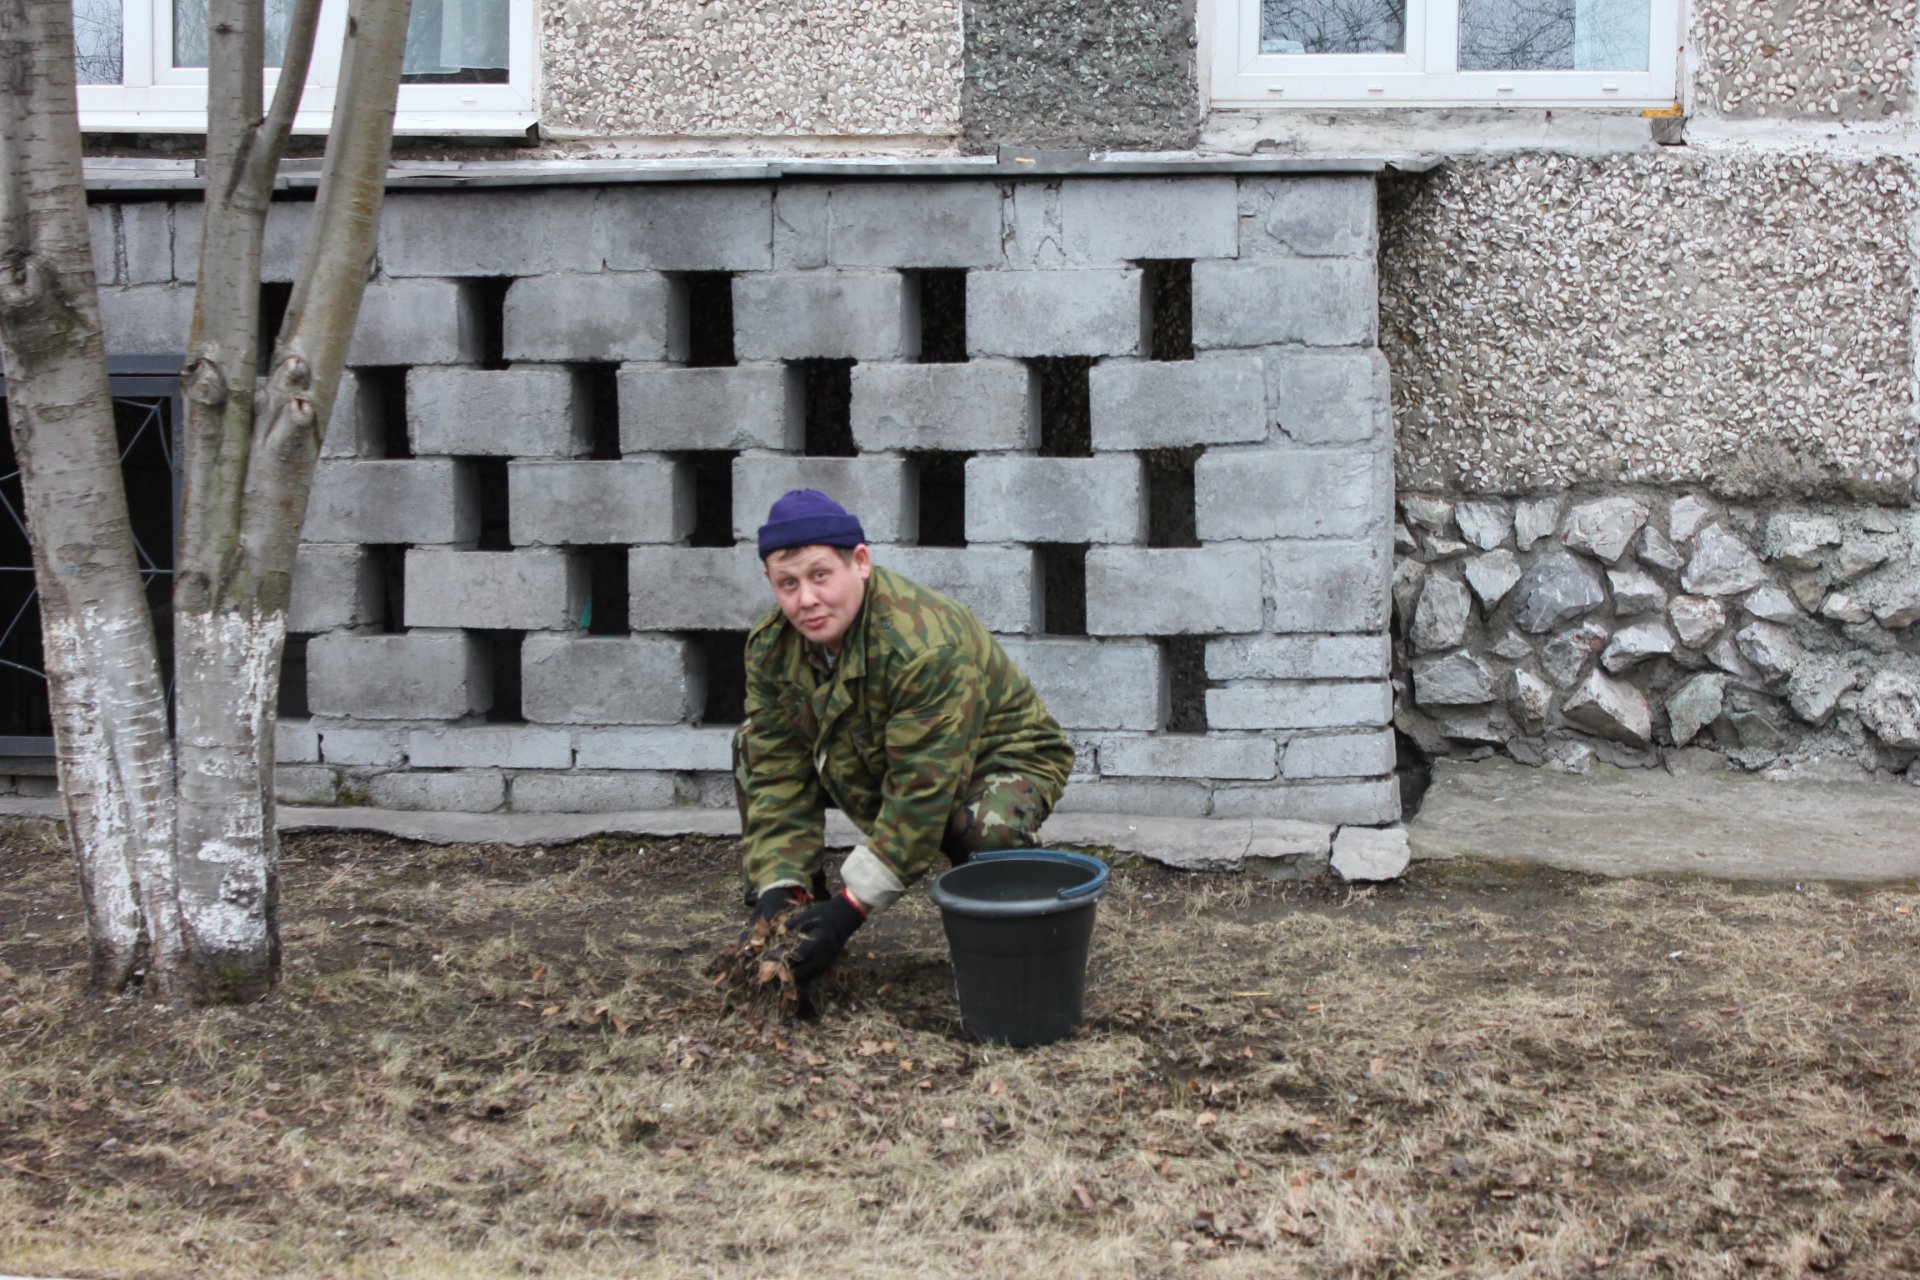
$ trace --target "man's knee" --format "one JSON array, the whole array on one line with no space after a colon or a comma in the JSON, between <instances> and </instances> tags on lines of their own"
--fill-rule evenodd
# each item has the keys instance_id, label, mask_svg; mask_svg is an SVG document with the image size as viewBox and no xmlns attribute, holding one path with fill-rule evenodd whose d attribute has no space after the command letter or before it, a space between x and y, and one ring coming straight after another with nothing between
<instances>
[{"instance_id":1,"label":"man's knee","mask_svg":"<svg viewBox=\"0 0 1920 1280\"><path fill-rule=\"evenodd\" d=\"M970 792L956 811L948 842L948 854L957 862L976 854L1033 845L1051 806L1040 786L1022 775L1003 775L986 780Z\"/></svg>"}]
</instances>

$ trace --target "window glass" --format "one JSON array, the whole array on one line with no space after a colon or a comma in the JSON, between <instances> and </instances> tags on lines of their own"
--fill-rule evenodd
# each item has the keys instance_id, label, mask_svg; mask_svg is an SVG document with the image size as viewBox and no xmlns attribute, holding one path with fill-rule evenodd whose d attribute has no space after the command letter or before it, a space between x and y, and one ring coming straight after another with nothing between
<instances>
[{"instance_id":1,"label":"window glass","mask_svg":"<svg viewBox=\"0 0 1920 1280\"><path fill-rule=\"evenodd\" d=\"M173 0L173 65L180 67L204 67L208 65L207 22L208 18L208 0ZM275 68L282 64L294 0L265 0L264 65Z\"/></svg>"},{"instance_id":2,"label":"window glass","mask_svg":"<svg viewBox=\"0 0 1920 1280\"><path fill-rule=\"evenodd\" d=\"M1462 70L1541 70L1558 69L1645 70L1648 60L1650 0L1460 0L1459 62Z\"/></svg>"},{"instance_id":3,"label":"window glass","mask_svg":"<svg viewBox=\"0 0 1920 1280\"><path fill-rule=\"evenodd\" d=\"M1260 53L1267 54L1361 54L1403 51L1405 45L1406 23L1406 0L1261 0Z\"/></svg>"},{"instance_id":4,"label":"window glass","mask_svg":"<svg viewBox=\"0 0 1920 1280\"><path fill-rule=\"evenodd\" d=\"M87 85L116 85L121 83L123 58L122 13L120 0L73 0L75 55L77 83Z\"/></svg>"},{"instance_id":5,"label":"window glass","mask_svg":"<svg viewBox=\"0 0 1920 1280\"><path fill-rule=\"evenodd\" d=\"M507 0L415 0L410 15L402 83L508 83L509 10Z\"/></svg>"}]
</instances>

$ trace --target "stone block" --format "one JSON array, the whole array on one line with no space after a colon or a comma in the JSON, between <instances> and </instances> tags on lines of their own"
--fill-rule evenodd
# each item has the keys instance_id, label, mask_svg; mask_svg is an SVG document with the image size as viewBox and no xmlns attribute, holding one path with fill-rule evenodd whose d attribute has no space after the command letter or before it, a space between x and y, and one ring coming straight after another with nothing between
<instances>
[{"instance_id":1,"label":"stone block","mask_svg":"<svg viewBox=\"0 0 1920 1280\"><path fill-rule=\"evenodd\" d=\"M1063 248L1069 263L1102 265L1139 260L1233 258L1238 251L1236 180L1227 176L1177 178L1075 178L1062 182L1060 201Z\"/></svg>"},{"instance_id":2,"label":"stone block","mask_svg":"<svg viewBox=\"0 0 1920 1280\"><path fill-rule=\"evenodd\" d=\"M1255 449L1208 450L1194 465L1197 534L1203 542L1238 539L1305 538L1357 538L1381 534L1390 523L1393 482L1389 453L1375 445L1320 450L1271 445Z\"/></svg>"},{"instance_id":3,"label":"stone block","mask_svg":"<svg viewBox=\"0 0 1920 1280\"><path fill-rule=\"evenodd\" d=\"M320 448L320 458L350 458L375 456L368 435L368 420L361 403L361 388L356 376L351 370L342 370L329 420Z\"/></svg>"},{"instance_id":4,"label":"stone block","mask_svg":"<svg viewBox=\"0 0 1920 1280\"><path fill-rule=\"evenodd\" d=\"M1070 271L970 273L966 281L967 337L970 355L1014 357L1132 355L1141 352L1147 325L1140 270L1132 269Z\"/></svg>"},{"instance_id":5,"label":"stone block","mask_svg":"<svg viewBox=\"0 0 1920 1280\"><path fill-rule=\"evenodd\" d=\"M1386 629L1390 608L1390 556L1379 538L1368 541L1292 542L1270 544L1264 550L1273 607L1267 629L1277 632L1362 632Z\"/></svg>"},{"instance_id":6,"label":"stone block","mask_svg":"<svg viewBox=\"0 0 1920 1280\"><path fill-rule=\"evenodd\" d=\"M919 268L991 267L1001 262L1001 195L997 184L981 182L880 182L835 184L831 186L783 186L775 196L775 232L780 268L821 266Z\"/></svg>"},{"instance_id":7,"label":"stone block","mask_svg":"<svg viewBox=\"0 0 1920 1280\"><path fill-rule=\"evenodd\" d=\"M1408 837L1404 828L1397 826L1383 830L1359 826L1343 826L1334 839L1330 866L1344 881L1377 882L1398 878L1405 875L1411 860Z\"/></svg>"},{"instance_id":8,"label":"stone block","mask_svg":"<svg viewBox=\"0 0 1920 1280\"><path fill-rule=\"evenodd\" d=\"M731 774L733 728L681 726L669 728L619 728L581 731L575 737L575 765L580 769L646 770L680 772L722 772Z\"/></svg>"},{"instance_id":9,"label":"stone block","mask_svg":"<svg viewBox=\"0 0 1920 1280\"><path fill-rule=\"evenodd\" d=\"M534 549L494 552L411 547L405 554L404 624L410 627L456 627L510 630L569 630L576 626L587 597L586 567L583 561L558 550Z\"/></svg>"},{"instance_id":10,"label":"stone block","mask_svg":"<svg viewBox=\"0 0 1920 1280\"><path fill-rule=\"evenodd\" d=\"M126 202L115 206L120 221L119 244L124 256L124 281L117 281L111 273L101 272L100 283L155 284L191 277L176 277L174 259L174 228L175 206L164 202ZM91 231L95 214L106 214L107 206L89 206ZM102 249L96 233L96 256ZM110 241L105 248L110 256L113 252ZM269 225L275 220L270 212Z\"/></svg>"},{"instance_id":11,"label":"stone block","mask_svg":"<svg viewBox=\"0 0 1920 1280\"><path fill-rule=\"evenodd\" d=\"M263 230L260 279L266 282L286 283L295 279L304 256L311 227L313 206L311 200L276 200L271 204ZM177 204L173 208L172 278L184 282L197 282L203 247L201 205L196 202Z\"/></svg>"},{"instance_id":12,"label":"stone block","mask_svg":"<svg viewBox=\"0 0 1920 1280\"><path fill-rule=\"evenodd\" d=\"M1087 632L1091 635L1188 635L1257 632L1263 630L1265 615L1260 549L1249 545L1220 544L1196 548L1154 549L1131 547L1094 547L1087 554L1085 571Z\"/></svg>"},{"instance_id":13,"label":"stone block","mask_svg":"<svg viewBox=\"0 0 1920 1280\"><path fill-rule=\"evenodd\" d=\"M673 369L622 369L617 376L621 447L626 452L759 449L798 452L803 438L803 408L800 379L781 364L763 364L732 367Z\"/></svg>"},{"instance_id":14,"label":"stone block","mask_svg":"<svg viewBox=\"0 0 1920 1280\"><path fill-rule=\"evenodd\" d=\"M194 289L183 285L145 285L121 289L100 288L99 297L104 344L110 356L157 354L177 357L185 352L191 328L194 306Z\"/></svg>"},{"instance_id":15,"label":"stone block","mask_svg":"<svg viewBox=\"0 0 1920 1280\"><path fill-rule=\"evenodd\" d=\"M408 431L416 455L535 457L576 457L588 451L590 402L574 373L564 368L529 367L500 370L415 368L406 374Z\"/></svg>"},{"instance_id":16,"label":"stone block","mask_svg":"<svg viewBox=\"0 0 1920 1280\"><path fill-rule=\"evenodd\" d=\"M481 326L474 302L455 281L431 279L389 279L367 285L348 353L348 365L358 366L472 364L481 356Z\"/></svg>"},{"instance_id":17,"label":"stone block","mask_svg":"<svg viewBox=\"0 0 1920 1280\"><path fill-rule=\"evenodd\" d=\"M1223 785L1215 789L1211 814L1216 817L1258 817L1304 819L1345 824L1380 824L1400 820L1399 785L1393 778L1375 780L1238 787Z\"/></svg>"},{"instance_id":18,"label":"stone block","mask_svg":"<svg viewBox=\"0 0 1920 1280\"><path fill-rule=\"evenodd\" d=\"M1351 350L1284 350L1267 353L1264 359L1267 376L1268 411L1279 431L1294 443L1315 445L1389 440L1392 428L1389 370L1384 355L1376 348Z\"/></svg>"},{"instance_id":19,"label":"stone block","mask_svg":"<svg viewBox=\"0 0 1920 1280\"><path fill-rule=\"evenodd\" d=\"M382 210L379 231L379 262L387 277L454 276L479 277L517 277L600 271L603 255L595 223L600 191L587 185L531 188L497 188L451 192L396 191L389 195Z\"/></svg>"},{"instance_id":20,"label":"stone block","mask_svg":"<svg viewBox=\"0 0 1920 1280\"><path fill-rule=\"evenodd\" d=\"M336 770L323 766L307 764L282 764L274 768L274 798L278 804L292 806L332 806L339 800L339 775Z\"/></svg>"},{"instance_id":21,"label":"stone block","mask_svg":"<svg viewBox=\"0 0 1920 1280\"><path fill-rule=\"evenodd\" d=\"M1100 771L1103 776L1265 780L1277 777L1277 744L1273 739L1257 737L1224 738L1182 734L1167 734L1144 737L1106 737L1098 744Z\"/></svg>"},{"instance_id":22,"label":"stone block","mask_svg":"<svg viewBox=\"0 0 1920 1280\"><path fill-rule=\"evenodd\" d=\"M1384 728L1376 731L1295 736L1287 742L1281 765L1282 774L1289 780L1385 776L1393 773L1396 763L1396 750L1393 732Z\"/></svg>"},{"instance_id":23,"label":"stone block","mask_svg":"<svg viewBox=\"0 0 1920 1280\"><path fill-rule=\"evenodd\" d=\"M1374 178L1355 175L1293 175L1248 177L1239 182L1240 258L1344 256L1372 259L1378 252L1377 198Z\"/></svg>"},{"instance_id":24,"label":"stone block","mask_svg":"<svg viewBox=\"0 0 1920 1280\"><path fill-rule=\"evenodd\" d=\"M1017 361L980 360L964 363L894 364L857 364L851 372L851 426L855 444L863 451L996 451L1033 449L1039 442L1039 394L1029 367Z\"/></svg>"},{"instance_id":25,"label":"stone block","mask_svg":"<svg viewBox=\"0 0 1920 1280\"><path fill-rule=\"evenodd\" d=\"M687 308L667 279L655 273L534 276L513 282L504 303L504 358L509 361L598 362L685 360Z\"/></svg>"},{"instance_id":26,"label":"stone block","mask_svg":"<svg viewBox=\"0 0 1920 1280\"><path fill-rule=\"evenodd\" d=\"M880 361L913 357L918 354L917 295L907 289L899 272L849 272L755 273L734 280L735 353L741 361L813 358L845 358Z\"/></svg>"},{"instance_id":27,"label":"stone block","mask_svg":"<svg viewBox=\"0 0 1920 1280\"><path fill-rule=\"evenodd\" d=\"M1207 724L1217 730L1305 729L1385 726L1391 723L1392 707L1391 685L1383 681L1307 682L1279 681L1229 685L1206 690Z\"/></svg>"},{"instance_id":28,"label":"stone block","mask_svg":"<svg viewBox=\"0 0 1920 1280\"><path fill-rule=\"evenodd\" d=\"M346 544L302 544L297 550L286 626L290 633L311 633L379 624L384 616L384 584L371 555L361 546Z\"/></svg>"},{"instance_id":29,"label":"stone block","mask_svg":"<svg viewBox=\"0 0 1920 1280\"><path fill-rule=\"evenodd\" d=\"M376 729L323 727L320 731L321 758L333 765L377 768L398 767L407 763L404 731L397 729Z\"/></svg>"},{"instance_id":30,"label":"stone block","mask_svg":"<svg viewBox=\"0 0 1920 1280\"><path fill-rule=\"evenodd\" d=\"M745 453L732 463L734 537L752 546L774 500L794 488L813 488L829 495L859 517L870 542L880 543L913 541L918 531L917 489L904 459L883 457L800 457Z\"/></svg>"},{"instance_id":31,"label":"stone block","mask_svg":"<svg viewBox=\"0 0 1920 1280\"><path fill-rule=\"evenodd\" d=\"M1362 635L1282 635L1208 640L1206 647L1206 676L1217 681L1252 679L1304 680L1385 678L1389 674L1390 644L1385 628Z\"/></svg>"},{"instance_id":32,"label":"stone block","mask_svg":"<svg viewBox=\"0 0 1920 1280\"><path fill-rule=\"evenodd\" d=\"M277 720L274 727L274 758L276 762L288 764L319 762L319 734L308 720Z\"/></svg>"},{"instance_id":33,"label":"stone block","mask_svg":"<svg viewBox=\"0 0 1920 1280\"><path fill-rule=\"evenodd\" d=\"M504 807L506 799L505 774L495 769L443 772L391 772L377 775L368 780L368 795L371 805L382 808L436 812L494 813Z\"/></svg>"},{"instance_id":34,"label":"stone block","mask_svg":"<svg viewBox=\"0 0 1920 1280\"><path fill-rule=\"evenodd\" d=\"M117 259L119 255L119 234L116 229L115 215L120 206L93 204L86 207L90 251L97 289L128 283L122 278ZM0 775L0 793L4 793L4 775Z\"/></svg>"},{"instance_id":35,"label":"stone block","mask_svg":"<svg viewBox=\"0 0 1920 1280\"><path fill-rule=\"evenodd\" d=\"M465 634L403 635L352 635L336 633L314 637L307 646L308 704L314 715L373 719L451 720L487 710L492 701L486 652L475 638ZM325 754L328 731L322 730L322 749Z\"/></svg>"},{"instance_id":36,"label":"stone block","mask_svg":"<svg viewBox=\"0 0 1920 1280\"><path fill-rule=\"evenodd\" d=\"M1108 641L1073 638L1005 638L1000 643L1031 681L1060 725L1071 730L1158 730L1164 726L1168 704L1168 687L1162 647L1149 641Z\"/></svg>"},{"instance_id":37,"label":"stone block","mask_svg":"<svg viewBox=\"0 0 1920 1280\"><path fill-rule=\"evenodd\" d=\"M1208 814L1209 790L1207 784L1191 781L1117 779L1072 779L1054 809L1055 813L1089 813L1142 815L1160 817L1199 818Z\"/></svg>"},{"instance_id":38,"label":"stone block","mask_svg":"<svg viewBox=\"0 0 1920 1280\"><path fill-rule=\"evenodd\" d=\"M1188 361L1103 361L1090 369L1091 437L1094 450L1148 449L1222 443L1259 442L1267 437L1265 369L1260 358L1249 356L1230 356Z\"/></svg>"},{"instance_id":39,"label":"stone block","mask_svg":"<svg viewBox=\"0 0 1920 1280\"><path fill-rule=\"evenodd\" d=\"M1131 454L1088 458L1043 458L1005 455L972 457L966 464L966 525L969 539L986 542L1107 543L1138 544L1146 540L1145 463Z\"/></svg>"},{"instance_id":40,"label":"stone block","mask_svg":"<svg viewBox=\"0 0 1920 1280\"><path fill-rule=\"evenodd\" d=\"M569 732L558 729L544 729L529 725L496 725L486 726L415 729L408 734L407 757L414 768L457 768L498 767L528 769L568 769L574 764Z\"/></svg>"},{"instance_id":41,"label":"stone block","mask_svg":"<svg viewBox=\"0 0 1920 1280\"><path fill-rule=\"evenodd\" d=\"M635 547L628 553L630 624L634 631L745 630L775 602L752 543L725 548Z\"/></svg>"},{"instance_id":42,"label":"stone block","mask_svg":"<svg viewBox=\"0 0 1920 1280\"><path fill-rule=\"evenodd\" d=\"M599 223L606 269L616 271L647 270L676 271L765 271L772 267L773 193L769 187L740 184L706 184L691 186L647 185L610 186L599 192Z\"/></svg>"},{"instance_id":43,"label":"stone block","mask_svg":"<svg viewBox=\"0 0 1920 1280\"><path fill-rule=\"evenodd\" d=\"M317 464L302 532L303 539L312 542L357 542L371 544L446 544L473 541L480 532L476 481L471 471L449 459L406 459L402 460L323 460Z\"/></svg>"},{"instance_id":44,"label":"stone block","mask_svg":"<svg viewBox=\"0 0 1920 1280\"><path fill-rule=\"evenodd\" d=\"M511 781L511 808L518 813L603 813L670 808L676 803L677 781L670 775L650 773L621 773L591 774L574 771L562 774L516 774Z\"/></svg>"},{"instance_id":45,"label":"stone block","mask_svg":"<svg viewBox=\"0 0 1920 1280\"><path fill-rule=\"evenodd\" d=\"M668 724L682 722L697 714L704 702L704 680L690 646L684 640L655 636L592 636L543 634L527 636L522 647L522 709L529 721L544 724Z\"/></svg>"},{"instance_id":46,"label":"stone block","mask_svg":"<svg viewBox=\"0 0 1920 1280\"><path fill-rule=\"evenodd\" d=\"M514 546L669 543L685 538L693 527L693 491L688 468L663 458L614 461L513 461L508 464L510 540Z\"/></svg>"},{"instance_id":47,"label":"stone block","mask_svg":"<svg viewBox=\"0 0 1920 1280\"><path fill-rule=\"evenodd\" d=\"M1377 331L1377 281L1371 259L1196 260L1192 268L1193 340L1197 349L1241 348L1288 342L1313 346L1366 346L1374 344Z\"/></svg>"},{"instance_id":48,"label":"stone block","mask_svg":"<svg viewBox=\"0 0 1920 1280\"><path fill-rule=\"evenodd\" d=\"M1025 547L933 547L887 546L874 549L875 562L897 571L916 582L949 596L967 607L992 632L1022 634L1038 630L1041 614L1040 580L1033 551Z\"/></svg>"}]
</instances>

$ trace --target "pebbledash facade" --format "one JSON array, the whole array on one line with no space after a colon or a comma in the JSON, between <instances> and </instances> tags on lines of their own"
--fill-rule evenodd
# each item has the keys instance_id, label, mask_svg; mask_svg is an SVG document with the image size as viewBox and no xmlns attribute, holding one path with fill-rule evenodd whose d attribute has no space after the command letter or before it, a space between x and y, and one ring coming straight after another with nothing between
<instances>
[{"instance_id":1,"label":"pebbledash facade","mask_svg":"<svg viewBox=\"0 0 1920 1280\"><path fill-rule=\"evenodd\" d=\"M863 517L880 561L968 602L1032 676L1079 750L1064 810L1386 824L1403 813L1396 761L1505 752L1527 763L1753 769L1797 776L1905 774L1920 747L1920 513L1915 513L1914 5L1828 0L1761 11L1727 0L1568 3L1562 71L1487 69L1481 40L1316 58L1299 2L762 4L645 8L585 0L533 16L514 57L533 63L521 146L403 139L360 326L307 515L277 752L283 801L463 810L603 811L728 804L741 634L768 601L751 538L771 498L798 484L826 489ZM161 161L98 161L95 221L110 349L125 357L179 352L191 309L197 198ZM269 254L281 275L295 260L306 209L296 180L274 211ZM1405 44L1460 17L1455 0L1412 0ZM1584 32L1596 9L1630 17L1627 54Z\"/></svg>"}]
</instances>

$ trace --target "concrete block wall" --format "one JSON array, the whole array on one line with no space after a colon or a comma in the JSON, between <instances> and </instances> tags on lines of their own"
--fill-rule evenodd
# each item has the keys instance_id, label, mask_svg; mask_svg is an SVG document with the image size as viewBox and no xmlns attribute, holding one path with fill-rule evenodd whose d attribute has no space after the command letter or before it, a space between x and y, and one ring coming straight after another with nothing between
<instances>
[{"instance_id":1,"label":"concrete block wall","mask_svg":"<svg viewBox=\"0 0 1920 1280\"><path fill-rule=\"evenodd\" d=\"M730 725L714 722L736 634L771 604L751 543L770 501L798 484L826 489L862 516L877 559L966 602L1004 640L1076 742L1079 766L1062 808L1381 823L1398 817L1387 658L1393 500L1386 371L1375 341L1375 187L1367 177L1293 176L739 183L393 193L384 216L380 257L310 506L294 605L310 715L283 720L277 739L289 799L468 809L616 809L726 801ZM184 285L146 275L106 297L111 329L162 343Z\"/></svg>"}]
</instances>

